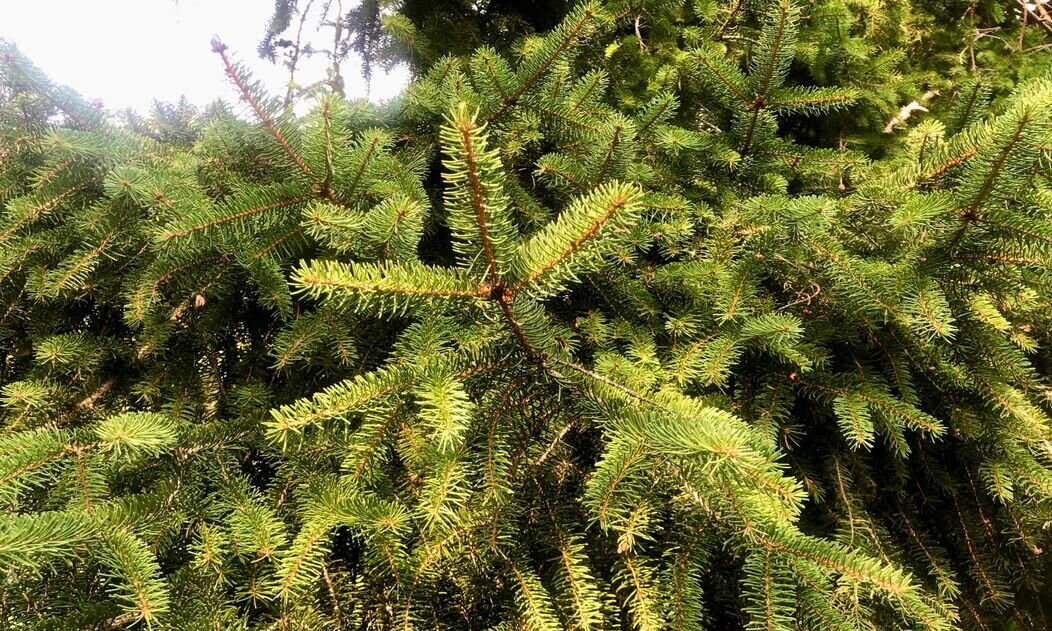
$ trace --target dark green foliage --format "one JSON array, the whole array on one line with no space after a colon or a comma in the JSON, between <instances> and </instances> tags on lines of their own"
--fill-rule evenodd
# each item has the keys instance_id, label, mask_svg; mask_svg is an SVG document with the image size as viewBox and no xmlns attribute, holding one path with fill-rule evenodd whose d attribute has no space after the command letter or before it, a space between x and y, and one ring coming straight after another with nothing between
<instances>
[{"instance_id":1,"label":"dark green foliage","mask_svg":"<svg viewBox=\"0 0 1052 631\"><path fill-rule=\"evenodd\" d=\"M10 45L0 51L0 559L0 622L12 629L931 629L1040 629L1048 626L1052 462L1048 347L1052 342L1052 85L1047 52L1005 54L997 73L941 71L961 25L926 26L921 39L939 54L912 62L905 33L933 15L908 2L594 2L573 8L544 36L467 39L427 70L398 101L379 108L326 92L303 119L268 97L218 41L213 46L254 123L219 105L200 113L183 103L120 126L44 77ZM884 126L935 77L942 94L885 133ZM974 19L1010 19L975 5Z\"/></svg>"}]
</instances>

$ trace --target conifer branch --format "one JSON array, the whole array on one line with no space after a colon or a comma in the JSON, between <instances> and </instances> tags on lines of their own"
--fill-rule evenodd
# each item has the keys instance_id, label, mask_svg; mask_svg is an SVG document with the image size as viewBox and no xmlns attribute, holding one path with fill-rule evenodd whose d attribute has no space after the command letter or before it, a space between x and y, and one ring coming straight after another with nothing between
<instances>
[{"instance_id":1,"label":"conifer branch","mask_svg":"<svg viewBox=\"0 0 1052 631\"><path fill-rule=\"evenodd\" d=\"M751 113L744 140L740 149L739 148L739 153L744 156L749 154L752 147L753 138L760 111L762 107L754 104L751 109Z\"/></svg>"},{"instance_id":2,"label":"conifer branch","mask_svg":"<svg viewBox=\"0 0 1052 631\"><path fill-rule=\"evenodd\" d=\"M330 197L331 183L334 173L332 134L332 113L331 102L327 99L322 99L321 106L322 110L321 114L323 129L323 146L325 170L324 176L321 183L322 197ZM287 103L291 94L292 85L290 85L287 99ZM307 14L305 9L304 16Z\"/></svg>"},{"instance_id":3,"label":"conifer branch","mask_svg":"<svg viewBox=\"0 0 1052 631\"><path fill-rule=\"evenodd\" d=\"M319 546L329 534L331 527L329 523L323 521L318 523L307 523L297 538L292 555L284 560L280 573L284 575L277 591L283 600L287 600L293 595L293 591L304 582L303 574L313 574L313 561L311 557L317 555Z\"/></svg>"},{"instance_id":4,"label":"conifer branch","mask_svg":"<svg viewBox=\"0 0 1052 631\"><path fill-rule=\"evenodd\" d=\"M239 91L243 100L249 105L270 134L281 147L286 154L305 175L312 179L316 178L303 158L294 150L268 114L255 97L227 54L227 46L217 39L212 40L212 52L219 54L224 64L227 76L232 80Z\"/></svg>"},{"instance_id":5,"label":"conifer branch","mask_svg":"<svg viewBox=\"0 0 1052 631\"><path fill-rule=\"evenodd\" d=\"M619 120L613 127L613 133L607 147L603 160L598 169L598 174L595 179L595 186L607 180L607 171L615 153L621 142L621 135L625 125Z\"/></svg>"},{"instance_id":6,"label":"conifer branch","mask_svg":"<svg viewBox=\"0 0 1052 631\"><path fill-rule=\"evenodd\" d=\"M771 46L771 50L767 53L767 60L761 80L753 98L749 101L750 116L744 140L740 152L743 155L749 154L751 148L754 134L760 111L765 107L768 90L775 72L778 57L781 53L786 22L788 18L788 0L782 0L778 5L779 13L776 19L777 25Z\"/></svg>"},{"instance_id":7,"label":"conifer branch","mask_svg":"<svg viewBox=\"0 0 1052 631\"><path fill-rule=\"evenodd\" d=\"M462 119L456 122L461 139L467 171L468 182L470 187L471 205L474 211L479 230L481 242L485 256L490 282L498 285L501 281L497 268L497 264L492 242L490 238L486 206L483 196L483 186L479 177L477 159L472 134L476 129L474 123L469 120Z\"/></svg>"},{"instance_id":8,"label":"conifer branch","mask_svg":"<svg viewBox=\"0 0 1052 631\"><path fill-rule=\"evenodd\" d=\"M369 167L374 155L378 149L381 139L378 135L374 135L370 140L365 152L362 157L359 165L351 179L347 192L348 196L358 193L358 188L363 176Z\"/></svg>"},{"instance_id":9,"label":"conifer branch","mask_svg":"<svg viewBox=\"0 0 1052 631\"><path fill-rule=\"evenodd\" d=\"M1025 114L1020 119L1008 141L992 164L975 198L962 213L962 217L972 217L976 215L977 211L991 191L1012 150L1021 139L1023 130L1032 120Z\"/></svg>"},{"instance_id":10,"label":"conifer branch","mask_svg":"<svg viewBox=\"0 0 1052 631\"><path fill-rule=\"evenodd\" d=\"M516 317L512 309L513 297L507 290L498 288L499 296L496 300L506 321L509 325L517 341L524 351L529 359L536 362L543 362L543 356L533 348L527 339L525 333L521 324Z\"/></svg>"},{"instance_id":11,"label":"conifer branch","mask_svg":"<svg viewBox=\"0 0 1052 631\"><path fill-rule=\"evenodd\" d=\"M1023 115L1019 120L1009 140L995 159L973 200L959 215L962 222L949 241L947 248L951 253L955 253L969 226L976 221L980 219L978 210L992 190L995 183L1011 152L1021 138L1023 130L1030 121L1029 116Z\"/></svg>"},{"instance_id":12,"label":"conifer branch","mask_svg":"<svg viewBox=\"0 0 1052 631\"><path fill-rule=\"evenodd\" d=\"M72 551L89 542L93 534L85 522L74 513L50 511L33 514L7 515L0 523L0 559L9 567L33 567L41 565L51 558L62 556L69 556Z\"/></svg>"},{"instance_id":13,"label":"conifer branch","mask_svg":"<svg viewBox=\"0 0 1052 631\"><path fill-rule=\"evenodd\" d=\"M621 213L629 216L621 217L619 223L627 223L638 209L638 191L627 187L615 185L598 189L588 197L581 199L576 207L567 210L548 230L540 232L522 246L520 254L526 273L508 290L514 295L529 288L539 280L567 262ZM571 227L584 230L568 239L564 232Z\"/></svg>"},{"instance_id":14,"label":"conifer branch","mask_svg":"<svg viewBox=\"0 0 1052 631\"><path fill-rule=\"evenodd\" d=\"M957 585L951 571L943 568L943 564L937 560L915 528L900 501L898 507L902 523L910 537L924 555L938 579L940 591L944 591L951 595L956 595L957 591Z\"/></svg>"},{"instance_id":15,"label":"conifer branch","mask_svg":"<svg viewBox=\"0 0 1052 631\"><path fill-rule=\"evenodd\" d=\"M511 97L509 96L497 75L497 71L494 67L494 62L493 58L494 52L490 50L483 50L478 54L485 66L490 82L497 91L503 103L507 103L511 101Z\"/></svg>"},{"instance_id":16,"label":"conifer branch","mask_svg":"<svg viewBox=\"0 0 1052 631\"><path fill-rule=\"evenodd\" d=\"M603 524L607 523L608 514L615 495L619 491L620 484L637 465L643 461L648 446L644 443L640 442L633 447L624 457L619 459L609 483L604 485L596 513L598 521Z\"/></svg>"},{"instance_id":17,"label":"conifer branch","mask_svg":"<svg viewBox=\"0 0 1052 631\"><path fill-rule=\"evenodd\" d=\"M983 83L977 80L970 82L970 89L965 103L959 116L959 120L963 122L970 120L983 92Z\"/></svg>"},{"instance_id":18,"label":"conifer branch","mask_svg":"<svg viewBox=\"0 0 1052 631\"><path fill-rule=\"evenodd\" d=\"M919 178L922 181L930 181L938 178L955 167L960 165L976 155L979 151L978 148L972 147L958 155L951 158L927 172L923 177Z\"/></svg>"},{"instance_id":19,"label":"conifer branch","mask_svg":"<svg viewBox=\"0 0 1052 631\"><path fill-rule=\"evenodd\" d=\"M744 106L752 108L754 104L754 100L748 97L745 93L739 86L738 82L732 80L726 74L726 68L722 68L708 57L708 53L700 48L694 51L694 57L698 59L705 67L731 94L739 99Z\"/></svg>"},{"instance_id":20,"label":"conifer branch","mask_svg":"<svg viewBox=\"0 0 1052 631\"><path fill-rule=\"evenodd\" d=\"M640 137L659 121L663 120L668 115L673 113L678 104L676 98L670 93L664 95L660 95L653 100L657 102L657 107L648 109L645 113L645 117L637 118L636 138Z\"/></svg>"},{"instance_id":21,"label":"conifer branch","mask_svg":"<svg viewBox=\"0 0 1052 631\"><path fill-rule=\"evenodd\" d=\"M829 386L810 379L800 379L799 381L814 389L825 392L854 397L877 409L889 415L902 417L915 429L927 432L933 437L939 437L945 433L946 427L936 419L918 410L911 410L904 403L893 404L894 399L875 396L864 391L842 387Z\"/></svg>"},{"instance_id":22,"label":"conifer branch","mask_svg":"<svg viewBox=\"0 0 1052 631\"><path fill-rule=\"evenodd\" d=\"M583 183L573 174L566 170L559 169L559 163L553 160L549 161L543 161L543 157L538 163L538 167L537 171L538 175L542 175L550 173L555 175L560 179L570 184L578 193L586 193L589 187Z\"/></svg>"},{"instance_id":23,"label":"conifer branch","mask_svg":"<svg viewBox=\"0 0 1052 631\"><path fill-rule=\"evenodd\" d=\"M159 293L162 285L173 278L180 273L188 269L211 262L217 262L222 263L227 261L227 255L214 256L210 255L195 259L167 268L161 273L157 275L150 285L150 295L156 297Z\"/></svg>"},{"instance_id":24,"label":"conifer branch","mask_svg":"<svg viewBox=\"0 0 1052 631\"><path fill-rule=\"evenodd\" d=\"M56 195L33 205L26 209L19 209L17 220L0 234L0 243L4 242L12 235L26 225L40 218L46 213L54 209L67 198L102 179L102 175L97 175L87 180L71 185Z\"/></svg>"},{"instance_id":25,"label":"conifer branch","mask_svg":"<svg viewBox=\"0 0 1052 631\"><path fill-rule=\"evenodd\" d=\"M76 403L75 408L80 409L92 409L97 401L112 389L116 382L116 378L110 378L103 382L93 391L87 396Z\"/></svg>"},{"instance_id":26,"label":"conifer branch","mask_svg":"<svg viewBox=\"0 0 1052 631\"><path fill-rule=\"evenodd\" d=\"M109 245L118 235L119 229L114 229L106 235L100 243L94 248L90 250L74 261L73 265L68 266L59 277L49 281L51 293L58 294L66 285L75 279L95 261L106 249Z\"/></svg>"},{"instance_id":27,"label":"conifer branch","mask_svg":"<svg viewBox=\"0 0 1052 631\"><path fill-rule=\"evenodd\" d=\"M474 268L481 247L485 272L480 274L491 287L503 285L503 271L510 265L513 254L512 249L519 237L508 216L509 201L501 185L502 165L498 153L486 147L485 125L476 125L475 116L468 113L466 104L461 103L454 110L442 128L441 137L448 158L444 163L448 171L444 176L450 188L444 193L457 253Z\"/></svg>"},{"instance_id":28,"label":"conifer branch","mask_svg":"<svg viewBox=\"0 0 1052 631\"><path fill-rule=\"evenodd\" d=\"M2 48L2 60L7 67L12 68L31 84L34 90L42 96L77 126L86 130L96 129L98 121L94 121L90 124L71 106L72 96L52 83L44 74L19 52L13 47L3 43ZM77 104L87 107L82 102Z\"/></svg>"},{"instance_id":29,"label":"conifer branch","mask_svg":"<svg viewBox=\"0 0 1052 631\"><path fill-rule=\"evenodd\" d=\"M529 105L533 109L559 121L561 123L573 126L594 133L599 133L601 130L599 126L593 124L586 119L583 119L570 113L562 111L559 108L551 107L542 102Z\"/></svg>"},{"instance_id":30,"label":"conifer branch","mask_svg":"<svg viewBox=\"0 0 1052 631\"><path fill-rule=\"evenodd\" d=\"M63 445L56 449L44 454L37 458L28 462L20 463L17 467L4 471L0 471L0 488L21 477L72 453L70 445Z\"/></svg>"},{"instance_id":31,"label":"conifer branch","mask_svg":"<svg viewBox=\"0 0 1052 631\"><path fill-rule=\"evenodd\" d=\"M74 164L75 160L74 156L69 158L64 159L46 172L38 177L35 183L36 187L39 188L47 184L54 179L61 173L69 167ZM0 192L0 197L9 190L6 189Z\"/></svg>"},{"instance_id":32,"label":"conifer branch","mask_svg":"<svg viewBox=\"0 0 1052 631\"><path fill-rule=\"evenodd\" d=\"M274 251L290 240L298 236L304 232L304 226L301 224L282 234L262 247L252 252L248 258L249 261L255 261L261 259Z\"/></svg>"},{"instance_id":33,"label":"conifer branch","mask_svg":"<svg viewBox=\"0 0 1052 631\"><path fill-rule=\"evenodd\" d=\"M782 52L782 48L785 44L783 40L786 33L786 25L789 18L790 6L790 0L780 0L775 18L776 28L772 38L771 49L766 55L766 61L761 79L756 92L756 96L753 100L753 107L754 111L762 107L772 81L777 70L777 61Z\"/></svg>"},{"instance_id":34,"label":"conifer branch","mask_svg":"<svg viewBox=\"0 0 1052 631\"><path fill-rule=\"evenodd\" d=\"M175 238L187 236L231 223L240 221L269 211L304 203L313 199L314 195L302 195L286 199L282 199L265 204L245 209L226 215L220 215L201 222L181 228L170 228L160 233L157 238L162 241L168 241Z\"/></svg>"},{"instance_id":35,"label":"conifer branch","mask_svg":"<svg viewBox=\"0 0 1052 631\"><path fill-rule=\"evenodd\" d=\"M854 102L857 98L857 94L852 90L795 90L782 88L765 100L765 107L775 111L802 111L821 112Z\"/></svg>"},{"instance_id":36,"label":"conifer branch","mask_svg":"<svg viewBox=\"0 0 1052 631\"><path fill-rule=\"evenodd\" d=\"M599 73L592 73L588 78L588 82L585 90L580 93L575 99L571 100L570 105L571 111L577 110L598 91L599 86L603 83L603 75Z\"/></svg>"},{"instance_id":37,"label":"conifer branch","mask_svg":"<svg viewBox=\"0 0 1052 631\"><path fill-rule=\"evenodd\" d=\"M982 586L986 592L987 597L993 600L999 600L999 592L995 587L976 554L975 547L973 543L956 495L951 494L950 498L955 510L958 520L961 525L961 532L973 567L980 579Z\"/></svg>"},{"instance_id":38,"label":"conifer branch","mask_svg":"<svg viewBox=\"0 0 1052 631\"><path fill-rule=\"evenodd\" d=\"M486 122L492 122L509 110L537 81L541 79L550 66L557 61L559 57L577 38L588 22L595 18L598 10L592 5L585 5L562 35L556 46L533 68L532 72L520 81L518 86L507 98L502 100L500 107L494 112L486 117Z\"/></svg>"},{"instance_id":39,"label":"conifer branch","mask_svg":"<svg viewBox=\"0 0 1052 631\"><path fill-rule=\"evenodd\" d=\"M421 265L409 266L359 264L353 267L331 261L312 262L298 269L294 279L305 291L313 295L341 295L362 294L365 300L371 294L389 294L393 295L451 298L485 298L489 295L459 274L449 271Z\"/></svg>"}]
</instances>

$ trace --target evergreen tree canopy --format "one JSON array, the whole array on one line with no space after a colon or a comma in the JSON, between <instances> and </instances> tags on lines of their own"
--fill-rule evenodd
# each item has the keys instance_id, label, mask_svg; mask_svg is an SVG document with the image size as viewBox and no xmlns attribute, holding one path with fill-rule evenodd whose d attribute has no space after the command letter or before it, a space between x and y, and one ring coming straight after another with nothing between
<instances>
[{"instance_id":1,"label":"evergreen tree canopy","mask_svg":"<svg viewBox=\"0 0 1052 631\"><path fill-rule=\"evenodd\" d=\"M0 527L0 621L9 629L912 629L1048 629L1052 531L1052 65L1037 5L1032 19L990 3L968 4L968 27L908 1L778 0L636 2L612 0L574 5L552 29L440 55L394 103L374 105L320 89L313 111L301 118L261 87L218 39L212 46L240 104L195 111L184 102L120 124L42 74L10 44L0 48ZM953 37L982 20L1015 21L1015 31L961 42Z\"/></svg>"}]
</instances>

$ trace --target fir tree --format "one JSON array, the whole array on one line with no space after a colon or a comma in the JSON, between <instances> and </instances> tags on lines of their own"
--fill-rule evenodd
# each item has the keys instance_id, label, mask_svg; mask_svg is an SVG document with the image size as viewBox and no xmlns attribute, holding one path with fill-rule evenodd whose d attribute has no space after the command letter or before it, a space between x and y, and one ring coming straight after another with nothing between
<instances>
[{"instance_id":1,"label":"fir tree","mask_svg":"<svg viewBox=\"0 0 1052 631\"><path fill-rule=\"evenodd\" d=\"M195 114L183 103L122 126L43 75L8 44L0 54L0 380L0 558L5 566L0 616L7 628L306 629L671 629L1046 628L1052 477L1049 426L1052 230L1052 79L1038 56L1008 91L980 73L954 82L943 109L882 137L884 118L931 70L891 51L867 65L858 47L896 44L867 20L868 3L770 1L736 3L592 3L575 7L548 33L441 58L394 103L379 107L325 93L302 120L261 88L219 40L212 45L250 122L225 105ZM881 89L866 84L882 72L895 78Z\"/></svg>"}]
</instances>

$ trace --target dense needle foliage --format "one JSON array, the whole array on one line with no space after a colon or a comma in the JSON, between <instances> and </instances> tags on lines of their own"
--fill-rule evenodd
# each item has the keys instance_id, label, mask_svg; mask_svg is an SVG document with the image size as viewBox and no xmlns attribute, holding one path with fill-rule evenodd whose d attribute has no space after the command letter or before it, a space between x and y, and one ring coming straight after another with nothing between
<instances>
[{"instance_id":1,"label":"dense needle foliage","mask_svg":"<svg viewBox=\"0 0 1052 631\"><path fill-rule=\"evenodd\" d=\"M469 55L439 55L396 102L377 107L321 88L312 112L301 118L255 83L219 40L212 45L243 108L171 106L120 123L47 78L9 44L0 53L0 619L7 629L1048 629L1052 612L1052 361L1052 72L1038 4L1024 23L1012 4L962 3L961 11L902 1L782 0L609 2L576 5L547 33L494 37Z\"/></svg>"}]
</instances>

